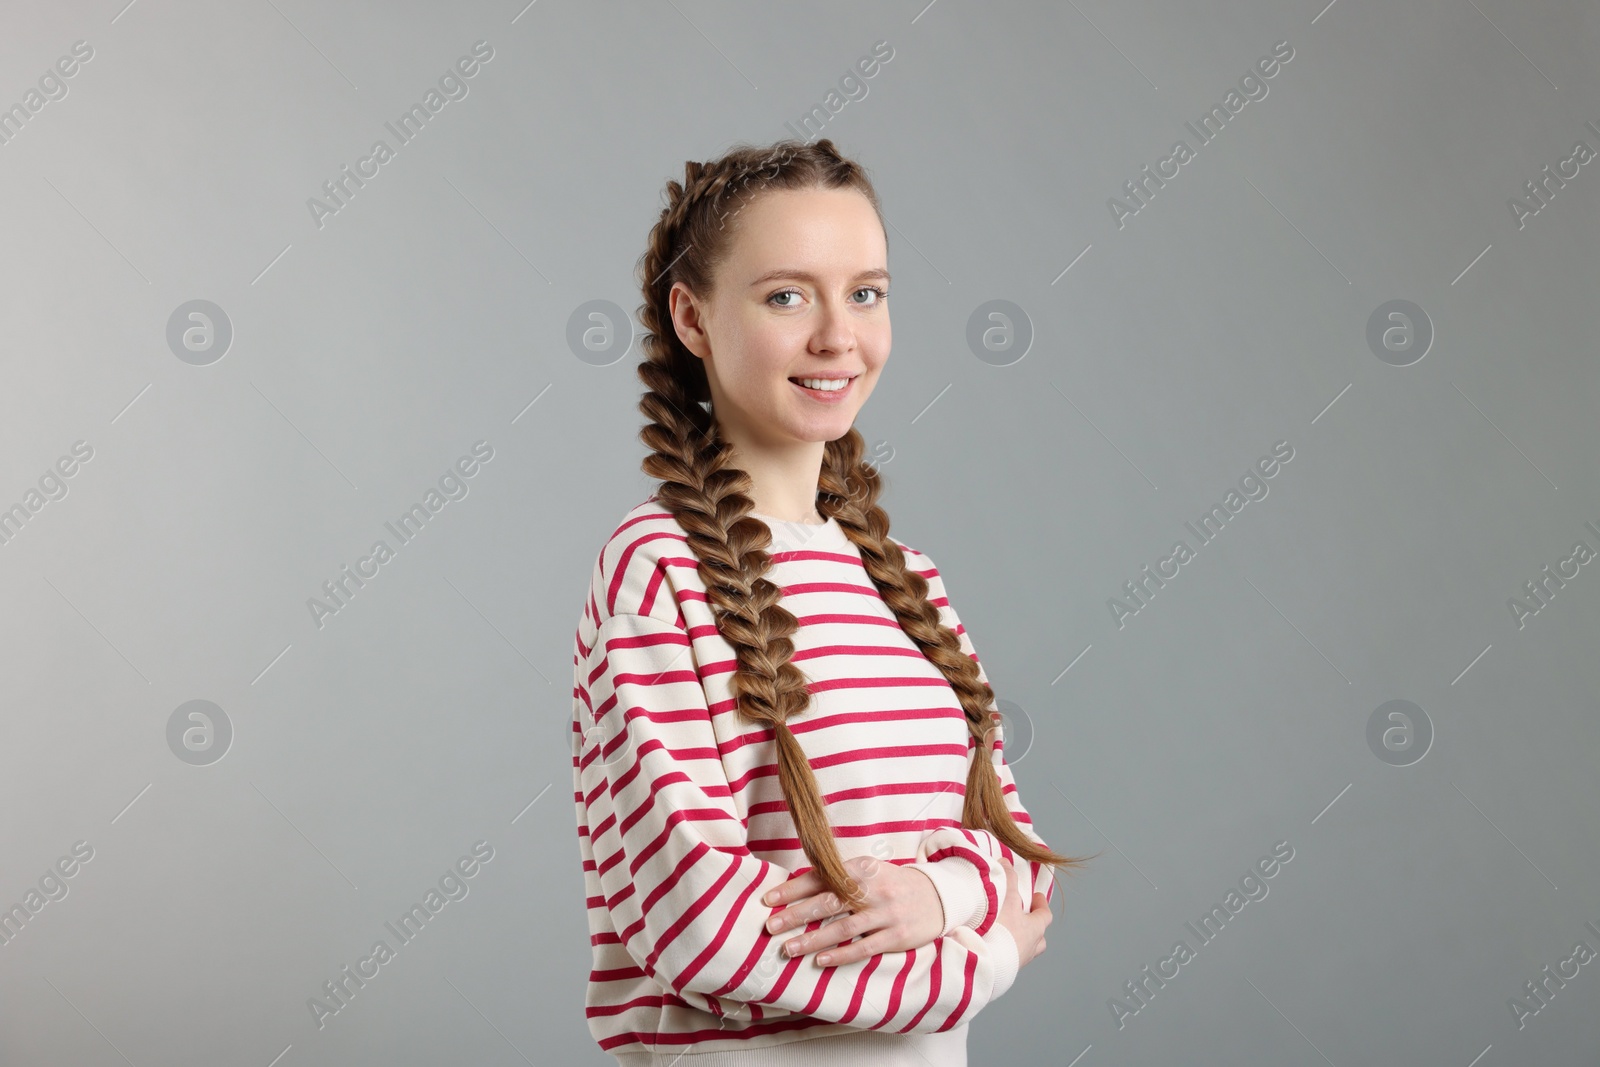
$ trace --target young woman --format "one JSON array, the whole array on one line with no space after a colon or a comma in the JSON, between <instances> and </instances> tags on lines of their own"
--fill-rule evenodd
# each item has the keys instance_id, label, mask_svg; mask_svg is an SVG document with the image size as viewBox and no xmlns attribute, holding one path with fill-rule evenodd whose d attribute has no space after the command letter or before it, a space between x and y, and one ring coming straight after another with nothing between
<instances>
[{"instance_id":1,"label":"young woman","mask_svg":"<svg viewBox=\"0 0 1600 1067\"><path fill-rule=\"evenodd\" d=\"M890 350L886 229L866 173L824 140L738 148L713 163L687 162L641 258L645 473L660 481L654 495L628 512L599 555L576 636L573 753L575 797L594 963L586 998L588 1024L598 1043L622 1065L965 1065L967 1023L1043 950L1055 869L1086 862L1052 852L1033 828L1005 759L993 692L931 558L894 537L854 420L884 370Z\"/></svg>"}]
</instances>

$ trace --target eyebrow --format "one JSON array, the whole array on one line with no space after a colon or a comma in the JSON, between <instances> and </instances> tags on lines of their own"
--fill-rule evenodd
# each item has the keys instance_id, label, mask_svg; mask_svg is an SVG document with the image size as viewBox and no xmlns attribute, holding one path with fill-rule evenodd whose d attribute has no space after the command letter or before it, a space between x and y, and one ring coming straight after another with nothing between
<instances>
[{"instance_id":1,"label":"eyebrow","mask_svg":"<svg viewBox=\"0 0 1600 1067\"><path fill-rule=\"evenodd\" d=\"M751 287L757 287L777 280L793 278L818 284L819 280L815 275L805 271L791 268L779 268L766 272L752 281ZM889 272L881 267L862 271L855 275L853 280L876 279L887 283L891 280Z\"/></svg>"}]
</instances>

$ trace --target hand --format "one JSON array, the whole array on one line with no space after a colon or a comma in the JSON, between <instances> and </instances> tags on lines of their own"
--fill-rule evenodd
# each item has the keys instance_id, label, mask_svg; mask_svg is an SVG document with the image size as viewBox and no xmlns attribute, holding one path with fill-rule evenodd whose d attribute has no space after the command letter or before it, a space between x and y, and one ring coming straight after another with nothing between
<instances>
[{"instance_id":1,"label":"hand","mask_svg":"<svg viewBox=\"0 0 1600 1067\"><path fill-rule=\"evenodd\" d=\"M1002 859L1001 863L1006 873L1006 891L998 922L1011 933L1016 943L1020 969L1043 952L1045 947L1044 933L1053 918L1046 895L1040 892L1034 892L1031 910L1024 910L1015 870L1010 862Z\"/></svg>"},{"instance_id":2,"label":"hand","mask_svg":"<svg viewBox=\"0 0 1600 1067\"><path fill-rule=\"evenodd\" d=\"M849 910L835 894L825 890L819 876L813 871L797 876L774 889L776 914L767 922L770 934L797 929L819 919L826 921L820 928L793 938L786 944L797 947L796 956L828 948L863 934L862 939L826 953L827 959L817 958L820 966L838 966L890 951L909 951L934 942L944 929L943 905L931 879L910 865L897 865L870 855L845 860L846 869L860 884L868 906L859 913Z\"/></svg>"}]
</instances>

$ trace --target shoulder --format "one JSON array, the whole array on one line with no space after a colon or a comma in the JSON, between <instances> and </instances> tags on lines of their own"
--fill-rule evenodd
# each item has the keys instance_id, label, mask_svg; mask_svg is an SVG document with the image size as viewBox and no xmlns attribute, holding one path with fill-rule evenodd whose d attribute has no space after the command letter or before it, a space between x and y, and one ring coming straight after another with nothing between
<instances>
[{"instance_id":1,"label":"shoulder","mask_svg":"<svg viewBox=\"0 0 1600 1067\"><path fill-rule=\"evenodd\" d=\"M903 541L891 534L888 539L900 546L905 555L907 568L921 576L928 584L928 599L937 606L944 606L949 603L942 576L931 557L926 553L908 545Z\"/></svg>"},{"instance_id":2,"label":"shoulder","mask_svg":"<svg viewBox=\"0 0 1600 1067\"><path fill-rule=\"evenodd\" d=\"M971 650L965 625L951 600L944 578L934 561L926 552L911 547L891 534L889 539L900 546L905 553L907 569L922 577L927 584L926 599L938 610L942 624L956 634L970 654L974 654Z\"/></svg>"},{"instance_id":3,"label":"shoulder","mask_svg":"<svg viewBox=\"0 0 1600 1067\"><path fill-rule=\"evenodd\" d=\"M625 513L602 545L593 566L585 609L586 623L596 628L613 616L630 615L645 616L682 628L684 624L678 602L678 592L686 569L692 575L698 565L687 545L687 534L671 513L651 496Z\"/></svg>"}]
</instances>

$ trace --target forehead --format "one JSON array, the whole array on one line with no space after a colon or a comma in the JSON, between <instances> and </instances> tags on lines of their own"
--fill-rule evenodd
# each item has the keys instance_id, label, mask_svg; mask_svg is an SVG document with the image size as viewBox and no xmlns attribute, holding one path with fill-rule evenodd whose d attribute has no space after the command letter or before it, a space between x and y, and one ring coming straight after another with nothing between
<instances>
[{"instance_id":1,"label":"forehead","mask_svg":"<svg viewBox=\"0 0 1600 1067\"><path fill-rule=\"evenodd\" d=\"M748 278L776 269L795 268L818 275L852 276L864 270L886 267L886 242L883 228L870 201L857 190L848 187L833 189L771 190L758 195L738 212L738 227L729 251L728 266Z\"/></svg>"}]
</instances>

